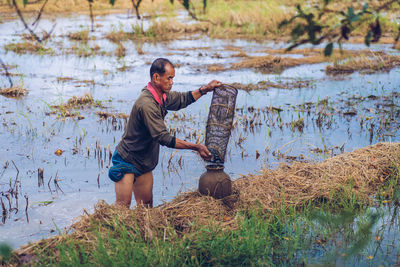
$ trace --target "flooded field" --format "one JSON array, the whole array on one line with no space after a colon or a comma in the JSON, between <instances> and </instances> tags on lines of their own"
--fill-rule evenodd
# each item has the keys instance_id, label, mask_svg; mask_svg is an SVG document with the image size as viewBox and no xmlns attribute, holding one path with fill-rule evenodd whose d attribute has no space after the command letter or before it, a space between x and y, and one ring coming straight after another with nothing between
<instances>
[{"instance_id":1,"label":"flooded field","mask_svg":"<svg viewBox=\"0 0 400 267\"><path fill-rule=\"evenodd\" d=\"M0 193L2 214L0 228L0 242L7 242L14 248L58 233L71 224L74 218L86 211L90 213L98 200L103 199L110 204L114 202L114 185L107 175L112 153L122 135L131 107L148 81L150 64L156 57L168 57L176 66L176 75L173 90L180 91L194 90L214 79L240 88L237 100L234 127L228 148L225 169L232 179L267 168L275 168L280 162L307 161L319 161L332 156L382 141L400 142L400 68L396 67L385 71L357 71L340 75L328 75L325 68L333 63L315 61L310 64L293 64L283 68L263 69L237 65L246 57L258 57L270 55L273 50L284 48L286 44L266 42L260 43L241 40L216 40L198 35L186 36L167 42L122 41L116 43L108 34L140 27L134 19L127 19L121 14L96 18L95 32L90 32L90 19L85 16L41 21L41 27L48 30L56 23L54 36L36 49L26 49L22 26L17 20L0 24L1 59L7 64L13 83L27 90L27 94L18 98L0 96ZM154 171L154 204L158 205L171 199L181 192L196 189L199 177L205 170L203 161L195 152L161 148L160 163ZM182 111L169 113L165 121L171 132L179 138L195 142L204 142L206 124L211 93ZM399 244L398 206L393 206L376 227L376 231L384 232L395 244ZM374 45L371 50L393 56L400 54L389 45ZM343 47L350 51L366 50L364 45L350 44ZM2 70L0 88L8 87L8 80ZM280 56L295 59L304 57L301 52ZM391 250L389 260L395 262L398 252Z\"/></svg>"}]
</instances>

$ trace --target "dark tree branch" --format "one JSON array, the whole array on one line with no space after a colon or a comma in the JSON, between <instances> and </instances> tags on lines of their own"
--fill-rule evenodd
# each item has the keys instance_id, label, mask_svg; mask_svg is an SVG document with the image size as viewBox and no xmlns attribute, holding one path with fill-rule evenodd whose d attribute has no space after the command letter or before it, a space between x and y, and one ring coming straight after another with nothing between
<instances>
[{"instance_id":1,"label":"dark tree branch","mask_svg":"<svg viewBox=\"0 0 400 267\"><path fill-rule=\"evenodd\" d=\"M136 0L131 0L133 6L135 10L137 19L141 19L141 17L139 13L139 7L142 1L143 0L137 0L137 2L134 1Z\"/></svg>"},{"instance_id":2,"label":"dark tree branch","mask_svg":"<svg viewBox=\"0 0 400 267\"><path fill-rule=\"evenodd\" d=\"M33 1L30 1L32 2L28 1L27 0L26 5L33 4L35 4L40 2L43 0L37 0Z\"/></svg>"},{"instance_id":3,"label":"dark tree branch","mask_svg":"<svg viewBox=\"0 0 400 267\"><path fill-rule=\"evenodd\" d=\"M36 17L35 21L30 25L33 26L37 23L38 23L44 10L45 5L47 4L48 0L45 0L45 1L42 6L40 10L39 11L37 18Z\"/></svg>"},{"instance_id":4,"label":"dark tree branch","mask_svg":"<svg viewBox=\"0 0 400 267\"><path fill-rule=\"evenodd\" d=\"M93 0L88 0L90 13L91 25L91 32L94 32L94 20L92 8L92 4Z\"/></svg>"},{"instance_id":5,"label":"dark tree branch","mask_svg":"<svg viewBox=\"0 0 400 267\"><path fill-rule=\"evenodd\" d=\"M41 38L29 27L16 1L17 0L12 0L13 7L14 7L18 15L26 30L28 30L31 35L36 41L40 43L44 41L49 38L54 29L56 24L54 24L50 32L49 32ZM32 25L32 26L38 23L44 10L45 5L47 4L48 0L45 0L45 1L41 8L37 17Z\"/></svg>"},{"instance_id":6,"label":"dark tree branch","mask_svg":"<svg viewBox=\"0 0 400 267\"><path fill-rule=\"evenodd\" d=\"M26 202L25 213L26 215L27 223L29 223L29 221L28 208L29 204L28 195L26 194L24 195Z\"/></svg>"},{"instance_id":7,"label":"dark tree branch","mask_svg":"<svg viewBox=\"0 0 400 267\"><path fill-rule=\"evenodd\" d=\"M16 10L17 14L19 17L22 23L24 24L25 28L26 29L27 29L34 38L34 39L40 43L43 41L34 33L34 32L27 24L23 16L21 11L18 6L15 0L12 0L13 5Z\"/></svg>"},{"instance_id":8,"label":"dark tree branch","mask_svg":"<svg viewBox=\"0 0 400 267\"><path fill-rule=\"evenodd\" d=\"M203 22L207 22L212 24L215 25L216 25L216 23L210 20L204 19L200 19L198 18L194 9L192 10L191 11L190 6L186 5L185 6L184 0L180 0L181 4L184 6L188 13L191 18L197 21ZM205 10L206 0L205 2L204 0L203 5L204 10Z\"/></svg>"},{"instance_id":9,"label":"dark tree branch","mask_svg":"<svg viewBox=\"0 0 400 267\"><path fill-rule=\"evenodd\" d=\"M8 79L10 84L10 88L14 87L13 86L13 83L9 73L8 70L7 66L6 65L2 60L0 57L0 62L5 71L6 76Z\"/></svg>"}]
</instances>

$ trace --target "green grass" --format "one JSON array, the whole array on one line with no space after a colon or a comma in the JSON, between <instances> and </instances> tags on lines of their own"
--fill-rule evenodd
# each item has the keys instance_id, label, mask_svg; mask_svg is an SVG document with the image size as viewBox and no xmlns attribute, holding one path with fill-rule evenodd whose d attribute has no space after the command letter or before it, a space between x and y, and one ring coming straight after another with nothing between
<instances>
[{"instance_id":1,"label":"green grass","mask_svg":"<svg viewBox=\"0 0 400 267\"><path fill-rule=\"evenodd\" d=\"M255 211L243 217L238 230L232 231L223 231L214 225L203 226L195 233L177 239L173 242L167 242L160 239L154 239L148 242L138 234L132 235L124 224L119 221L115 228L107 233L100 233L94 230L93 234L98 238L93 250L87 250L72 238L67 238L57 246L59 252L57 262L54 255L40 256L39 266L55 264L59 266L93 265L110 266L141 266L145 265L152 266L158 265L165 266L200 265L256 265L265 264L269 265L281 261L276 259L283 258L282 263L293 256L295 251L300 247L300 242L292 242L299 237L301 227L297 227L297 231L292 231L294 225L292 221L294 215L290 215L284 220L279 216L273 216Z\"/></svg>"},{"instance_id":2,"label":"green grass","mask_svg":"<svg viewBox=\"0 0 400 267\"><path fill-rule=\"evenodd\" d=\"M36 266L167 266L261 266L289 266L299 264L313 264L318 263L329 264L338 260L347 264L393 264L396 251L395 247L391 248L391 257L373 254L374 249L378 248L375 238L380 235L383 241L383 230L376 225L382 225L389 229L399 224L398 218L392 225L384 225L384 218L388 216L387 207L381 204L383 200L378 200L378 208L357 205L351 197L347 199L348 193L343 191L336 203L312 203L300 210L290 207L283 207L274 213L262 210L244 211L238 213L239 220L237 230L220 229L215 222L210 221L207 225L194 225L193 231L180 237L173 231L168 231L167 235L160 234L150 240L143 237L139 228L134 225L126 225L115 216L106 228L96 223L89 226L94 243L89 244L79 239L74 239L72 235L67 236L54 248L41 251L37 250L39 260ZM383 189L387 191L399 186L399 177L395 176ZM399 211L395 209L389 212L394 218L399 217ZM399 244L399 238L394 237L394 244ZM398 191L392 191L395 200Z\"/></svg>"},{"instance_id":3,"label":"green grass","mask_svg":"<svg viewBox=\"0 0 400 267\"><path fill-rule=\"evenodd\" d=\"M4 50L7 51L11 51L18 54L22 54L27 53L43 55L47 54L54 55L54 50L50 48L45 47L42 45L38 43L27 41L23 41L25 42L15 43L11 43L4 45Z\"/></svg>"},{"instance_id":4,"label":"green grass","mask_svg":"<svg viewBox=\"0 0 400 267\"><path fill-rule=\"evenodd\" d=\"M218 0L216 1L209 1L208 5L207 12L203 17L215 23L216 25L210 27L210 35L213 36L220 37L226 35L241 35L249 37L257 37L264 38L270 34L278 34L279 32L277 25L284 19L287 19L292 10L293 3L291 3L284 8L282 2L273 0L271 1L263 1L259 0L253 1L245 1L241 0L237 1L230 1Z\"/></svg>"},{"instance_id":5,"label":"green grass","mask_svg":"<svg viewBox=\"0 0 400 267\"><path fill-rule=\"evenodd\" d=\"M60 266L153 266L236 266L240 265L249 266L287 266L312 262L329 263L339 259L347 263L357 264L367 262L369 255L367 248L376 234L373 230L378 221L383 219L383 213L363 209L345 210L333 213L330 209L311 209L300 212L293 210L276 214L266 213L262 211L253 211L248 214L242 214L238 229L233 231L221 230L215 225L202 226L195 232L180 238L175 237L173 242L155 238L147 242L139 233L133 234L127 230L127 226L120 222L115 224L116 228L105 233L100 233L94 228L92 234L96 236L97 241L93 249L89 249L72 238L64 239L57 247L58 253L46 255L41 254L37 266L47 266L51 265ZM315 257L311 256L313 251L319 251L322 255Z\"/></svg>"},{"instance_id":6,"label":"green grass","mask_svg":"<svg viewBox=\"0 0 400 267\"><path fill-rule=\"evenodd\" d=\"M400 212L398 204L400 197L400 166L398 158L393 166L395 170L388 181L379 187L373 201L373 206L356 197L354 186L349 182L331 193L329 199L318 199L299 208L281 205L277 210L267 211L260 208L249 210L242 209L235 215L237 219L237 227L220 227L221 223L211 219L205 223L200 224L193 219L189 233L179 235L177 229L152 228L152 239L144 234L147 230L141 228L135 223L126 224L118 212L103 211L97 216L89 217L89 222L83 231L61 236L55 244L48 240L43 241L36 248L37 266L227 266L290 266L299 264L312 265L318 264L327 265L338 262L348 265L364 266L393 265L400 254ZM4 246L1 260L6 261L10 254ZM18 263L18 259L13 255L11 262ZM136 222L135 218L129 217L125 220Z\"/></svg>"}]
</instances>

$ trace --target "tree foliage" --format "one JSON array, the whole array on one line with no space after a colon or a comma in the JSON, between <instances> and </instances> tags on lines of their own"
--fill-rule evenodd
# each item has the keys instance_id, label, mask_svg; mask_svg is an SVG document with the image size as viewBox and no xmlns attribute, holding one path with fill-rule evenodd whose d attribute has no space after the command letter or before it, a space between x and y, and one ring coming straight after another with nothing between
<instances>
[{"instance_id":1,"label":"tree foliage","mask_svg":"<svg viewBox=\"0 0 400 267\"><path fill-rule=\"evenodd\" d=\"M382 35L381 18L381 12L385 11L389 11L396 5L400 5L400 0L381 1L378 5L372 6L366 3L362 5L356 4L348 7L344 10L337 10L338 1L322 0L321 4L308 9L303 8L301 5L297 5L296 12L290 19L281 21L279 28L287 27L291 27L291 44L288 49L288 51L300 45L308 43L315 45L323 43L327 43L324 50L326 57L332 54L334 44L336 43L341 47L343 41L349 40L349 37L356 32L364 35L364 43L368 46L372 43L379 41ZM400 34L400 24L397 30L397 34L394 39L395 44L399 40Z\"/></svg>"}]
</instances>

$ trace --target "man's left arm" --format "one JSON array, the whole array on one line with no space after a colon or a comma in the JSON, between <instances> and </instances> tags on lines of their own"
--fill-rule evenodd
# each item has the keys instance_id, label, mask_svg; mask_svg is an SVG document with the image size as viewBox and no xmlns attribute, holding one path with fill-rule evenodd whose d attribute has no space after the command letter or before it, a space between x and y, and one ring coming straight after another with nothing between
<instances>
[{"instance_id":1,"label":"man's left arm","mask_svg":"<svg viewBox=\"0 0 400 267\"><path fill-rule=\"evenodd\" d=\"M206 94L211 91L213 91L216 87L220 87L222 84L221 82L214 80L212 81L206 85L203 86L196 90L192 91L192 95L195 101L201 97L202 96Z\"/></svg>"},{"instance_id":2,"label":"man's left arm","mask_svg":"<svg viewBox=\"0 0 400 267\"><path fill-rule=\"evenodd\" d=\"M208 84L203 86L196 90L189 92L182 93L178 92L170 92L168 97L167 104L166 108L169 110L178 110L186 107L194 102L202 96L208 93L209 92L215 90L213 89L222 85L222 83L221 82L214 80Z\"/></svg>"}]
</instances>

